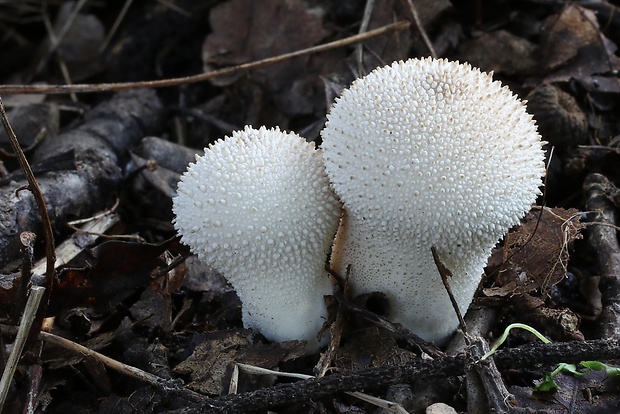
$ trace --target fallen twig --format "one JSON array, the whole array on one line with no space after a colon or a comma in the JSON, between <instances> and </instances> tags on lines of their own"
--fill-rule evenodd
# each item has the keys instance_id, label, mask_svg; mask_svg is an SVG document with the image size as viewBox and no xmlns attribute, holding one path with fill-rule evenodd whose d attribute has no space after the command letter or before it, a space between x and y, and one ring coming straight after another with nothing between
<instances>
[{"instance_id":1,"label":"fallen twig","mask_svg":"<svg viewBox=\"0 0 620 414\"><path fill-rule=\"evenodd\" d=\"M45 292L45 288L37 286L32 286L30 293L21 321L12 349L0 380L0 412L2 412L3 408L10 386L12 379L28 337L31 328L36 317L37 311Z\"/></svg>"},{"instance_id":2,"label":"fallen twig","mask_svg":"<svg viewBox=\"0 0 620 414\"><path fill-rule=\"evenodd\" d=\"M431 361L425 360L418 360L397 366L386 366L330 375L294 383L281 384L251 392L227 396L208 400L208 404L198 410L188 412L215 413L239 413L264 409L280 405L300 402L315 398L324 398L339 392L362 390L367 391L398 383L409 383L434 377L446 377L463 375L467 358L462 354L457 356L448 356ZM580 342L576 341L563 343L533 344L518 348L499 351L493 357L499 369L526 367L541 365L547 366L562 362L576 362L593 359L601 361L620 358L620 339L611 339Z\"/></svg>"},{"instance_id":3,"label":"fallen twig","mask_svg":"<svg viewBox=\"0 0 620 414\"><path fill-rule=\"evenodd\" d=\"M603 309L599 319L598 332L599 338L615 338L620 337L620 246L617 239L617 230L609 226L593 224L589 227L587 240L597 254L600 276L599 288L601 290ZM586 194L586 209L593 212L592 222L605 223L616 225L616 218L614 208L607 196L615 187L606 177L600 174L590 174L586 179L583 186Z\"/></svg>"},{"instance_id":4,"label":"fallen twig","mask_svg":"<svg viewBox=\"0 0 620 414\"><path fill-rule=\"evenodd\" d=\"M301 50L222 69L196 75L184 77L151 81L119 83L84 84L60 85L0 85L0 93L9 94L55 94L78 93L131 90L136 89L169 87L200 82L218 77L222 77L270 65L301 56L318 53L354 44L395 31L404 30L410 27L410 21L400 21L370 31L339 40Z\"/></svg>"}]
</instances>

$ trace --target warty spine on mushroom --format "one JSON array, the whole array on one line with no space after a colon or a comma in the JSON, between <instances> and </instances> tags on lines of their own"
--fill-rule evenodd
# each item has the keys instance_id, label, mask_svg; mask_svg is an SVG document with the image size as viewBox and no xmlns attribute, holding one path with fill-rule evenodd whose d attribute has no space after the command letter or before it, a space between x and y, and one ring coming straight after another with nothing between
<instances>
[{"instance_id":1,"label":"warty spine on mushroom","mask_svg":"<svg viewBox=\"0 0 620 414\"><path fill-rule=\"evenodd\" d=\"M319 149L298 135L264 127L257 130L247 126L244 130L238 131L206 148L204 156L196 156L196 163L191 163L179 182L177 196L173 199L174 225L183 240L198 257L225 276L235 289L242 302L243 325L258 330L271 341L308 340L307 350L312 352L320 346L316 336L328 316L323 296L331 294L332 287L324 268L341 213L341 205L328 183Z\"/></svg>"},{"instance_id":2,"label":"warty spine on mushroom","mask_svg":"<svg viewBox=\"0 0 620 414\"><path fill-rule=\"evenodd\" d=\"M351 286L355 294L382 290L391 300L391 318L424 338L441 344L449 338L458 324L431 253L432 245L436 248L443 263L454 275L450 283L461 312L465 312L473 297L491 250L500 238L528 211L538 195L544 173L544 157L541 140L532 117L525 111L524 103L488 74L468 65L441 59L424 58L398 62L375 70L365 77L357 80L337 99L328 116L327 124L322 133L325 166L334 188L343 201L347 217L337 234L332 257L332 268L342 274L351 265Z\"/></svg>"}]
</instances>

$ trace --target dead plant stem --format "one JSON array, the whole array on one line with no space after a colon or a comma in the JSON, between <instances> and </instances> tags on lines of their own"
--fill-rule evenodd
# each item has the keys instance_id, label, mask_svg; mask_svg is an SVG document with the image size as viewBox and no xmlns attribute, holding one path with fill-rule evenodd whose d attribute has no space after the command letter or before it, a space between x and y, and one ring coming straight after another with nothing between
<instances>
[{"instance_id":1,"label":"dead plant stem","mask_svg":"<svg viewBox=\"0 0 620 414\"><path fill-rule=\"evenodd\" d=\"M327 51L337 48L359 43L375 37L409 28L411 24L409 21L399 21L370 31L339 40L301 50L243 64L196 75L184 77L151 81L119 83L84 84L62 85L0 85L0 94L60 94L131 90L136 89L169 87L200 82L215 78L222 77L278 63L298 57Z\"/></svg>"}]
</instances>

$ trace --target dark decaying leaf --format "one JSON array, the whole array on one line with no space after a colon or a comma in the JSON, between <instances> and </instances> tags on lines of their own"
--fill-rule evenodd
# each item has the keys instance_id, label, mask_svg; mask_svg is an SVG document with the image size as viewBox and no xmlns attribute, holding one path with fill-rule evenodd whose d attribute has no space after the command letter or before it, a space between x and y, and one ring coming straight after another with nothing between
<instances>
[{"instance_id":1,"label":"dark decaying leaf","mask_svg":"<svg viewBox=\"0 0 620 414\"><path fill-rule=\"evenodd\" d=\"M559 13L548 18L545 23L545 33L540 46L540 54L544 67L552 73L545 78L547 82L567 81L572 78L585 81L587 85L591 83L590 78L594 75L615 74L620 68L620 59L615 54L617 46L603 35L600 29L595 13L571 2ZM602 91L602 82L597 90Z\"/></svg>"},{"instance_id":2,"label":"dark decaying leaf","mask_svg":"<svg viewBox=\"0 0 620 414\"><path fill-rule=\"evenodd\" d=\"M527 95L527 111L534 116L537 123L539 132L543 139L560 151L583 144L588 140L588 124L586 116L572 95L551 84L544 83L539 85Z\"/></svg>"},{"instance_id":3,"label":"dark decaying leaf","mask_svg":"<svg viewBox=\"0 0 620 414\"><path fill-rule=\"evenodd\" d=\"M60 116L58 105L46 103L35 103L37 104L22 105L15 107L7 114L12 127L24 151L30 150L38 143L43 140L57 135L59 130ZM6 132L0 128L0 150L3 155L13 154Z\"/></svg>"},{"instance_id":4,"label":"dark decaying leaf","mask_svg":"<svg viewBox=\"0 0 620 414\"><path fill-rule=\"evenodd\" d=\"M159 256L169 249L184 250L176 237L159 244L154 244L119 241L111 241L105 242L89 251L88 265L78 268L65 268L60 271L54 289L50 305L50 312L54 313L63 308L88 304L102 304L117 295L130 293L137 287L144 286L152 280L152 271L163 264Z\"/></svg>"},{"instance_id":5,"label":"dark decaying leaf","mask_svg":"<svg viewBox=\"0 0 620 414\"><path fill-rule=\"evenodd\" d=\"M527 294L518 294L510 297L509 302L513 308L518 321L534 327L545 334L554 341L583 340L584 336L579 330L581 320L579 315L569 309L558 309L545 306L545 301L540 298Z\"/></svg>"},{"instance_id":6,"label":"dark decaying leaf","mask_svg":"<svg viewBox=\"0 0 620 414\"><path fill-rule=\"evenodd\" d=\"M219 67L236 65L303 49L314 45L324 38L329 32L322 27L322 19L317 10L310 10L299 0L286 1L270 0L258 2L251 0L231 0L214 7L210 16L210 21L213 32L207 38L203 47L203 60L206 72ZM252 72L252 77L268 80L266 84L275 89L284 87L302 72L306 71L309 57L301 57ZM212 81L216 85L222 86L232 83L238 76L228 78L218 78Z\"/></svg>"},{"instance_id":7,"label":"dark decaying leaf","mask_svg":"<svg viewBox=\"0 0 620 414\"><path fill-rule=\"evenodd\" d=\"M530 387L515 386L509 388L523 407L527 407L534 412L557 413L567 412L564 407L571 407L572 412L583 414L589 414L610 413L618 411L618 402L615 396L617 383L609 380L604 372L591 372L586 375L580 376L562 373L553 378L559 387L558 392L544 393L533 393Z\"/></svg>"},{"instance_id":8,"label":"dark decaying leaf","mask_svg":"<svg viewBox=\"0 0 620 414\"><path fill-rule=\"evenodd\" d=\"M477 33L475 37L461 45L455 57L460 61L467 62L485 71L491 71L502 74L511 74L520 73L531 74L537 69L538 63L535 57L536 45L524 38L519 37L505 30L496 30L498 31Z\"/></svg>"},{"instance_id":9,"label":"dark decaying leaf","mask_svg":"<svg viewBox=\"0 0 620 414\"><path fill-rule=\"evenodd\" d=\"M228 330L209 333L205 335L201 335L200 342L189 357L175 367L174 373L191 379L187 386L195 391L217 395L227 392L235 362L270 369L276 368L281 361L299 357L303 352L299 342L293 341L276 344L266 345L258 343L250 344L247 337L252 333L247 330ZM272 385L275 379L271 376L254 376L250 378L243 375L239 377L252 382L256 388L256 381L263 386ZM247 385L240 382L240 391L247 389Z\"/></svg>"},{"instance_id":10,"label":"dark decaying leaf","mask_svg":"<svg viewBox=\"0 0 620 414\"><path fill-rule=\"evenodd\" d=\"M234 0L222 3L213 9L210 18L213 31L207 38L203 46L203 61L205 71L254 61L308 48L318 44L331 33L323 25L324 7L311 7L299 0L286 1L272 0L257 2L250 0ZM325 112L325 104L321 93L323 88L319 76L330 73L336 63L346 58L341 48L318 55L303 56L254 70L246 76L251 80L251 99L257 99L256 103L251 105L252 110L245 121L253 124L253 118L264 112L268 114L268 119L259 122L270 124L277 124L284 128L288 128L286 117L277 116L278 111L288 115L305 115ZM231 85L240 75L212 79L212 83L219 86ZM311 139L319 133L315 131L305 135ZM274 103L278 110L274 112Z\"/></svg>"}]
</instances>

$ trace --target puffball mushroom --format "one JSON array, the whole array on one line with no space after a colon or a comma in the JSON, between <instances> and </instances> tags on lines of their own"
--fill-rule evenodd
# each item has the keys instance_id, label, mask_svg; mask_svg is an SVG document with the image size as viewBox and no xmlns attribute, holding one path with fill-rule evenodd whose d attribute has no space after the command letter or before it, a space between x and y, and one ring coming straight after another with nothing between
<instances>
[{"instance_id":1,"label":"puffball mushroom","mask_svg":"<svg viewBox=\"0 0 620 414\"><path fill-rule=\"evenodd\" d=\"M347 215L336 237L331 266L341 274L351 265L350 284L354 294L383 291L391 301L390 317L421 337L439 344L444 344L459 325L432 256L431 247L435 247L442 262L454 275L449 281L460 310L464 314L472 300L492 248L503 235L528 211L538 195L544 170L543 144L531 116L526 112L524 103L488 74L468 65L441 59L424 58L399 62L375 70L346 89L330 111L326 127L322 132L325 165L334 189L343 202Z\"/></svg>"},{"instance_id":2,"label":"puffball mushroom","mask_svg":"<svg viewBox=\"0 0 620 414\"><path fill-rule=\"evenodd\" d=\"M242 316L245 327L256 329L271 341L305 340L309 351L315 351L320 344L317 336L328 315L323 297L332 293L332 287L324 268L341 213L341 205L330 186L323 166L321 154L313 145L296 134L273 129L247 127L207 147L204 156L196 156L196 163L191 163L179 182L177 196L173 199L174 225L183 240L198 257L225 276L235 289L242 303Z\"/></svg>"}]
</instances>

